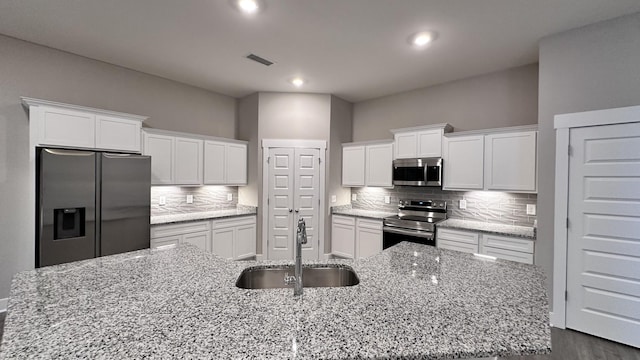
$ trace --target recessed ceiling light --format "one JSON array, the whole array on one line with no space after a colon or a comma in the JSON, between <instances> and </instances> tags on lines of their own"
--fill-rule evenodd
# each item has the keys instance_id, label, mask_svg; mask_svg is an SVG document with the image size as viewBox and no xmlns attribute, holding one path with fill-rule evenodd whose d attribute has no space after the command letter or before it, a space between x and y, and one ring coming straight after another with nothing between
<instances>
[{"instance_id":1,"label":"recessed ceiling light","mask_svg":"<svg viewBox=\"0 0 640 360\"><path fill-rule=\"evenodd\" d=\"M305 80L303 78L299 77L296 77L292 79L291 78L290 83L296 87L301 87L305 84Z\"/></svg>"},{"instance_id":2,"label":"recessed ceiling light","mask_svg":"<svg viewBox=\"0 0 640 360\"><path fill-rule=\"evenodd\" d=\"M422 31L424 32L419 32L415 34L410 37L410 43L416 47L421 48L425 47L426 46L435 40L437 34L433 31Z\"/></svg>"},{"instance_id":3,"label":"recessed ceiling light","mask_svg":"<svg viewBox=\"0 0 640 360\"><path fill-rule=\"evenodd\" d=\"M245 13L250 14L256 13L259 10L260 6L258 2L258 0L237 0L237 5L240 10Z\"/></svg>"}]
</instances>

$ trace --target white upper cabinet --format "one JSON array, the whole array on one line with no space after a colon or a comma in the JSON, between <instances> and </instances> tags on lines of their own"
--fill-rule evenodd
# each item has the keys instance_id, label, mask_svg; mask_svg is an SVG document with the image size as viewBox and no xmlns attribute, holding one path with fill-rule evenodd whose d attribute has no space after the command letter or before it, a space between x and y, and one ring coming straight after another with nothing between
<instances>
[{"instance_id":1,"label":"white upper cabinet","mask_svg":"<svg viewBox=\"0 0 640 360\"><path fill-rule=\"evenodd\" d=\"M537 135L536 131L528 131L526 132L506 133L492 134L485 136L485 185L488 190L517 191L535 192L537 189L536 173L537 161L536 152L537 154Z\"/></svg>"},{"instance_id":2,"label":"white upper cabinet","mask_svg":"<svg viewBox=\"0 0 640 360\"><path fill-rule=\"evenodd\" d=\"M443 165L443 189L483 189L484 135L476 135L474 136L464 136L448 138L444 138Z\"/></svg>"},{"instance_id":3,"label":"white upper cabinet","mask_svg":"<svg viewBox=\"0 0 640 360\"><path fill-rule=\"evenodd\" d=\"M204 160L205 164L204 169L204 184L211 185L215 185L224 184L226 180L225 171L224 172L226 161L226 144L221 142L211 141L205 141L204 146Z\"/></svg>"},{"instance_id":4,"label":"white upper cabinet","mask_svg":"<svg viewBox=\"0 0 640 360\"><path fill-rule=\"evenodd\" d=\"M346 187L354 187L365 186L365 167L366 149L364 145L352 146L346 146L343 144L342 175L342 185Z\"/></svg>"},{"instance_id":5,"label":"white upper cabinet","mask_svg":"<svg viewBox=\"0 0 640 360\"><path fill-rule=\"evenodd\" d=\"M399 129L393 129L395 146L394 159L415 158L442 157L442 140L443 134L451 131L452 127L448 124L436 124L427 126Z\"/></svg>"},{"instance_id":6,"label":"white upper cabinet","mask_svg":"<svg viewBox=\"0 0 640 360\"><path fill-rule=\"evenodd\" d=\"M144 154L152 156L152 185L245 185L247 181L247 143L239 140L227 139L191 134L152 129L143 129L143 140Z\"/></svg>"},{"instance_id":7,"label":"white upper cabinet","mask_svg":"<svg viewBox=\"0 0 640 360\"><path fill-rule=\"evenodd\" d=\"M204 146L204 185L245 185L247 182L247 145L239 143L229 143L218 141L205 141Z\"/></svg>"},{"instance_id":8,"label":"white upper cabinet","mask_svg":"<svg viewBox=\"0 0 640 360\"><path fill-rule=\"evenodd\" d=\"M198 139L185 138L181 137L175 137L174 170L174 180L176 184L185 185L200 185L203 181L202 177L203 161L203 141Z\"/></svg>"},{"instance_id":9,"label":"white upper cabinet","mask_svg":"<svg viewBox=\"0 0 640 360\"><path fill-rule=\"evenodd\" d=\"M147 117L73 105L29 98L22 98L23 104L29 108L31 126L35 129L35 141L37 146L54 146L58 147L91 149L141 153L140 135L141 124Z\"/></svg>"},{"instance_id":10,"label":"white upper cabinet","mask_svg":"<svg viewBox=\"0 0 640 360\"><path fill-rule=\"evenodd\" d=\"M393 143L369 145L366 146L366 186L387 187L391 187L393 184L392 180L393 164Z\"/></svg>"},{"instance_id":11,"label":"white upper cabinet","mask_svg":"<svg viewBox=\"0 0 640 360\"><path fill-rule=\"evenodd\" d=\"M155 134L144 132L144 154L151 156L151 184L154 185L174 184L174 163L175 141L175 137L159 134Z\"/></svg>"},{"instance_id":12,"label":"white upper cabinet","mask_svg":"<svg viewBox=\"0 0 640 360\"><path fill-rule=\"evenodd\" d=\"M392 187L393 155L393 143L386 141L378 141L367 143L343 143L342 186L349 187L360 187L364 186L381 187Z\"/></svg>"},{"instance_id":13,"label":"white upper cabinet","mask_svg":"<svg viewBox=\"0 0 640 360\"><path fill-rule=\"evenodd\" d=\"M102 115L96 115L96 127L95 138L96 148L105 149L112 149L127 150L136 152L140 152L141 148L140 139L141 123L140 121L125 119L117 117Z\"/></svg>"},{"instance_id":14,"label":"white upper cabinet","mask_svg":"<svg viewBox=\"0 0 640 360\"><path fill-rule=\"evenodd\" d=\"M524 126L518 127L472 131L445 136L443 144L443 157L444 179L443 190L492 190L514 192L535 193L537 189L537 135L536 126Z\"/></svg>"}]
</instances>

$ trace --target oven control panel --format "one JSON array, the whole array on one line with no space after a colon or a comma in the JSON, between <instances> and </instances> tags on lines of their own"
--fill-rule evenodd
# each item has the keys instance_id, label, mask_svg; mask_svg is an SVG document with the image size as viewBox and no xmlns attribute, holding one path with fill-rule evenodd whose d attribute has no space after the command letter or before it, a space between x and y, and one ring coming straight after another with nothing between
<instances>
[{"instance_id":1,"label":"oven control panel","mask_svg":"<svg viewBox=\"0 0 640 360\"><path fill-rule=\"evenodd\" d=\"M416 200L400 199L398 206L399 209L408 208L415 208L429 210L446 210L446 202L442 200Z\"/></svg>"}]
</instances>

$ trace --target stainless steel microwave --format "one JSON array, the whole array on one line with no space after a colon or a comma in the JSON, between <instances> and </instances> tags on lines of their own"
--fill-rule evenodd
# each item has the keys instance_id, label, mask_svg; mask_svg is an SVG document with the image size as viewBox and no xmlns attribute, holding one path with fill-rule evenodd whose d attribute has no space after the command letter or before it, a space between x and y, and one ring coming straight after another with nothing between
<instances>
[{"instance_id":1,"label":"stainless steel microwave","mask_svg":"<svg viewBox=\"0 0 640 360\"><path fill-rule=\"evenodd\" d=\"M425 186L442 187L442 158L416 158L414 159L398 159L393 161L393 185L418 186Z\"/></svg>"}]
</instances>

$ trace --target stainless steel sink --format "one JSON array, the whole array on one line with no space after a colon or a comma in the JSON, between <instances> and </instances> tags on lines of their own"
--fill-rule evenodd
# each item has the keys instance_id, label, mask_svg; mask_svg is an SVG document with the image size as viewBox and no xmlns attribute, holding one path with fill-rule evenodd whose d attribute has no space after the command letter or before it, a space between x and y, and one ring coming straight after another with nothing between
<instances>
[{"instance_id":1,"label":"stainless steel sink","mask_svg":"<svg viewBox=\"0 0 640 360\"><path fill-rule=\"evenodd\" d=\"M334 287L353 286L359 284L359 279L356 273L351 267L344 265L337 265L328 264L324 265L307 265L303 266L303 287ZM294 275L294 265L281 265L283 266L265 267L250 267L243 270L236 282L237 287L245 289L293 288L294 284L286 282L286 278Z\"/></svg>"}]
</instances>

